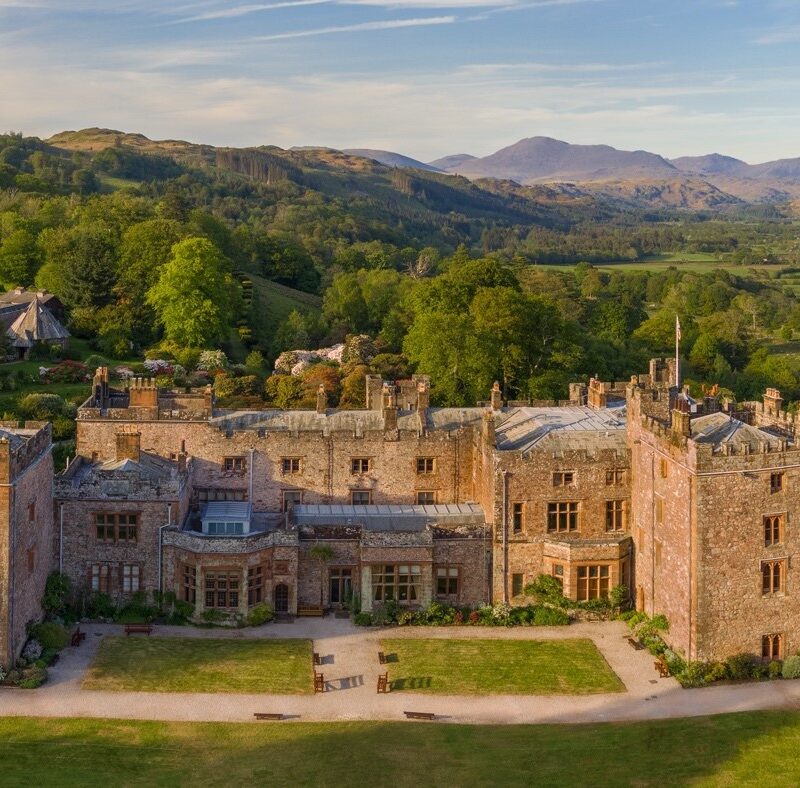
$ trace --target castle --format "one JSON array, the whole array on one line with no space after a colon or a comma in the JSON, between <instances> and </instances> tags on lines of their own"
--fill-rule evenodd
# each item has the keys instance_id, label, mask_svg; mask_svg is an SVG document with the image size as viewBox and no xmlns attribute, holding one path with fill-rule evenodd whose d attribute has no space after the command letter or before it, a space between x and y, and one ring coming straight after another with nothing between
<instances>
[{"instance_id":1,"label":"castle","mask_svg":"<svg viewBox=\"0 0 800 788\"><path fill-rule=\"evenodd\" d=\"M158 389L152 380L134 379L124 391L110 387L107 368L96 371L91 396L78 411L75 459L53 476L49 425L0 426L0 665L14 658L25 642L25 624L36 616L47 572L59 568L81 589L122 600L137 592L171 591L201 614L209 609L242 614L263 601L287 615L304 608L340 608L355 595L364 611L394 599L401 605L423 606L434 599L463 606L487 602L527 603L523 588L541 573L555 577L566 596L583 601L607 596L616 585L625 585L638 609L668 616L670 645L690 659L717 659L745 650L771 660L800 648L800 598L793 594L797 485L800 480L796 419L783 410L779 392L770 388L761 403L721 403L711 394L698 402L676 386L675 362L655 359L646 373L623 383L572 384L567 402L505 402L496 383L487 402L464 408L431 408L429 378L391 382L368 376L365 410L329 409L324 389L319 391L315 410L225 411L216 407L211 389L179 393Z\"/></svg>"}]
</instances>

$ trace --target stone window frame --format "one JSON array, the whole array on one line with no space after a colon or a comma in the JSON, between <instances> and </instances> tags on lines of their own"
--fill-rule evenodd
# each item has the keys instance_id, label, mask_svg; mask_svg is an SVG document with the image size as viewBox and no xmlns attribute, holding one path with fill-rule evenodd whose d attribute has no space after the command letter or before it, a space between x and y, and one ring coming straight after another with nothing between
<instances>
[{"instance_id":1,"label":"stone window frame","mask_svg":"<svg viewBox=\"0 0 800 788\"><path fill-rule=\"evenodd\" d=\"M203 599L205 608L224 609L229 610L238 609L241 596L241 570L237 567L208 567L203 569L202 578ZM209 588L209 579L213 581ZM220 587L220 582L225 584Z\"/></svg>"},{"instance_id":2,"label":"stone window frame","mask_svg":"<svg viewBox=\"0 0 800 788\"><path fill-rule=\"evenodd\" d=\"M223 472L238 475L244 475L247 470L247 461L245 455L233 455L223 457L221 463Z\"/></svg>"},{"instance_id":3,"label":"stone window frame","mask_svg":"<svg viewBox=\"0 0 800 788\"><path fill-rule=\"evenodd\" d=\"M580 531L581 510L580 501L550 501L547 505L547 533L572 533Z\"/></svg>"},{"instance_id":4,"label":"stone window frame","mask_svg":"<svg viewBox=\"0 0 800 788\"><path fill-rule=\"evenodd\" d=\"M592 599L608 598L611 588L611 564L603 562L581 563L576 566L576 601L588 601ZM597 570L596 576L592 578L592 570ZM581 576L584 571L586 575L583 579Z\"/></svg>"},{"instance_id":5,"label":"stone window frame","mask_svg":"<svg viewBox=\"0 0 800 788\"><path fill-rule=\"evenodd\" d=\"M267 574L263 563L247 567L247 588L248 608L265 601L264 593L266 586L265 582Z\"/></svg>"},{"instance_id":6,"label":"stone window frame","mask_svg":"<svg viewBox=\"0 0 800 788\"><path fill-rule=\"evenodd\" d=\"M511 578L511 594L512 598L522 596L524 592L525 582L525 577L524 573L512 573Z\"/></svg>"},{"instance_id":7,"label":"stone window frame","mask_svg":"<svg viewBox=\"0 0 800 788\"><path fill-rule=\"evenodd\" d=\"M664 497L657 494L654 497L654 523L658 525L662 525L664 521Z\"/></svg>"},{"instance_id":8,"label":"stone window frame","mask_svg":"<svg viewBox=\"0 0 800 788\"><path fill-rule=\"evenodd\" d=\"M182 577L182 581L183 601L195 605L197 594L197 566L194 564L183 564L181 573Z\"/></svg>"},{"instance_id":9,"label":"stone window frame","mask_svg":"<svg viewBox=\"0 0 800 788\"><path fill-rule=\"evenodd\" d=\"M34 500L28 504L28 522L31 523L35 522L36 518L36 501Z\"/></svg>"},{"instance_id":10,"label":"stone window frame","mask_svg":"<svg viewBox=\"0 0 800 788\"><path fill-rule=\"evenodd\" d=\"M784 657L784 646L785 640L784 633L768 633L761 636L761 654L762 660L769 662L775 660L782 660Z\"/></svg>"},{"instance_id":11,"label":"stone window frame","mask_svg":"<svg viewBox=\"0 0 800 788\"><path fill-rule=\"evenodd\" d=\"M367 457L359 456L359 457L350 457L350 474L355 476L367 474L371 472L373 468L373 457Z\"/></svg>"},{"instance_id":12,"label":"stone window frame","mask_svg":"<svg viewBox=\"0 0 800 788\"><path fill-rule=\"evenodd\" d=\"M89 586L92 592L109 594L111 590L112 567L110 563L106 562L93 562L89 567Z\"/></svg>"},{"instance_id":13,"label":"stone window frame","mask_svg":"<svg viewBox=\"0 0 800 788\"><path fill-rule=\"evenodd\" d=\"M669 466L668 459L661 456L659 464L660 477L666 479L669 475Z\"/></svg>"},{"instance_id":14,"label":"stone window frame","mask_svg":"<svg viewBox=\"0 0 800 788\"><path fill-rule=\"evenodd\" d=\"M415 461L416 471L416 475L427 475L435 473L437 469L437 458L430 456L418 456Z\"/></svg>"},{"instance_id":15,"label":"stone window frame","mask_svg":"<svg viewBox=\"0 0 800 788\"><path fill-rule=\"evenodd\" d=\"M123 563L120 568L119 580L121 593L130 594L139 592L142 587L142 566L138 563Z\"/></svg>"},{"instance_id":16,"label":"stone window frame","mask_svg":"<svg viewBox=\"0 0 800 788\"><path fill-rule=\"evenodd\" d=\"M289 511L289 506L300 505L303 503L304 491L301 489L291 488L293 489L285 489L281 491L282 501L282 511L285 512ZM299 494L298 500L289 500L288 496L292 496L295 494Z\"/></svg>"},{"instance_id":17,"label":"stone window frame","mask_svg":"<svg viewBox=\"0 0 800 788\"><path fill-rule=\"evenodd\" d=\"M197 503L201 503L217 501L248 501L248 489L216 487L193 487L192 496Z\"/></svg>"},{"instance_id":18,"label":"stone window frame","mask_svg":"<svg viewBox=\"0 0 800 788\"><path fill-rule=\"evenodd\" d=\"M784 485L785 473L782 471L774 471L770 473L770 493L773 494L780 492L784 490Z\"/></svg>"},{"instance_id":19,"label":"stone window frame","mask_svg":"<svg viewBox=\"0 0 800 788\"><path fill-rule=\"evenodd\" d=\"M523 501L514 501L511 506L512 524L512 532L515 534L519 534L523 532L525 524L526 510L526 503Z\"/></svg>"},{"instance_id":20,"label":"stone window frame","mask_svg":"<svg viewBox=\"0 0 800 788\"><path fill-rule=\"evenodd\" d=\"M36 560L36 547L32 546L26 550L26 556L27 570L29 574L32 574L35 568Z\"/></svg>"},{"instance_id":21,"label":"stone window frame","mask_svg":"<svg viewBox=\"0 0 800 788\"><path fill-rule=\"evenodd\" d=\"M624 484L626 471L625 469L615 468L606 469L606 480L605 482L606 486L614 486Z\"/></svg>"},{"instance_id":22,"label":"stone window frame","mask_svg":"<svg viewBox=\"0 0 800 788\"><path fill-rule=\"evenodd\" d=\"M764 547L770 547L777 546L782 544L784 540L785 513L773 513L762 516L764 543Z\"/></svg>"},{"instance_id":23,"label":"stone window frame","mask_svg":"<svg viewBox=\"0 0 800 788\"><path fill-rule=\"evenodd\" d=\"M350 489L350 505L354 506L367 505L371 505L373 502L373 492L371 489L355 488ZM367 497L367 501L356 501L356 496L360 496L365 493Z\"/></svg>"},{"instance_id":24,"label":"stone window frame","mask_svg":"<svg viewBox=\"0 0 800 788\"><path fill-rule=\"evenodd\" d=\"M565 565L562 563L552 563L550 574L559 584L563 594L564 587L565 569Z\"/></svg>"},{"instance_id":25,"label":"stone window frame","mask_svg":"<svg viewBox=\"0 0 800 788\"><path fill-rule=\"evenodd\" d=\"M627 499L607 499L605 502L605 524L606 532L618 532L623 531L627 528L628 504Z\"/></svg>"},{"instance_id":26,"label":"stone window frame","mask_svg":"<svg viewBox=\"0 0 800 788\"><path fill-rule=\"evenodd\" d=\"M786 558L777 558L760 561L761 591L761 597L767 597L784 596L786 587L786 574L787 562Z\"/></svg>"},{"instance_id":27,"label":"stone window frame","mask_svg":"<svg viewBox=\"0 0 800 788\"><path fill-rule=\"evenodd\" d=\"M574 487L576 483L576 472L572 470L561 470L552 472L552 487Z\"/></svg>"},{"instance_id":28,"label":"stone window frame","mask_svg":"<svg viewBox=\"0 0 800 788\"><path fill-rule=\"evenodd\" d=\"M304 458L300 456L286 456L281 458L281 475L291 475L302 474L304 470Z\"/></svg>"},{"instance_id":29,"label":"stone window frame","mask_svg":"<svg viewBox=\"0 0 800 788\"><path fill-rule=\"evenodd\" d=\"M384 603L393 599L400 605L412 605L420 603L423 589L422 580L422 568L421 564L408 563L404 564L394 563L390 564L376 564L371 566L371 597L374 602ZM401 593L404 589L406 598L401 598ZM387 590L391 590L391 596L387 596ZM378 589L382 590L380 594L376 594ZM408 578L402 582L401 578ZM406 569L405 573L400 571Z\"/></svg>"},{"instance_id":30,"label":"stone window frame","mask_svg":"<svg viewBox=\"0 0 800 788\"><path fill-rule=\"evenodd\" d=\"M457 602L460 598L462 585L462 577L461 566L457 564L444 563L435 565L433 573L435 588L435 595L437 599ZM439 587L439 583L440 579L444 579L446 591L440 592ZM455 592L449 590L454 579L455 583ZM440 572L444 573L440 578Z\"/></svg>"},{"instance_id":31,"label":"stone window frame","mask_svg":"<svg viewBox=\"0 0 800 788\"><path fill-rule=\"evenodd\" d=\"M415 497L416 505L434 505L437 503L438 491L436 490L416 490ZM432 500L428 501L424 501L420 500L421 496L431 496Z\"/></svg>"},{"instance_id":32,"label":"stone window frame","mask_svg":"<svg viewBox=\"0 0 800 788\"><path fill-rule=\"evenodd\" d=\"M104 544L137 544L141 515L141 511L117 511L113 512L96 510L91 513L95 537L95 541ZM99 535L101 527L107 533L102 539ZM105 522L99 523L99 517L105 518ZM122 517L127 519L126 523L119 522Z\"/></svg>"}]
</instances>

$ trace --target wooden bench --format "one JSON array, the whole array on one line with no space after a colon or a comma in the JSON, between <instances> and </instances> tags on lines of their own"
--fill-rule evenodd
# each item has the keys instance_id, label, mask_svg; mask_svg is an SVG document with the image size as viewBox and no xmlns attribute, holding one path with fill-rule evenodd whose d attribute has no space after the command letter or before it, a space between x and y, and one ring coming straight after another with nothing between
<instances>
[{"instance_id":1,"label":"wooden bench","mask_svg":"<svg viewBox=\"0 0 800 788\"><path fill-rule=\"evenodd\" d=\"M324 609L321 607L298 607L296 616L301 617L320 617L324 616Z\"/></svg>"},{"instance_id":2,"label":"wooden bench","mask_svg":"<svg viewBox=\"0 0 800 788\"><path fill-rule=\"evenodd\" d=\"M322 664L322 661L319 653L315 652L313 652L313 663L316 667Z\"/></svg>"},{"instance_id":3,"label":"wooden bench","mask_svg":"<svg viewBox=\"0 0 800 788\"><path fill-rule=\"evenodd\" d=\"M409 719L430 720L435 720L435 714L427 712L407 711L403 711L404 715Z\"/></svg>"},{"instance_id":4,"label":"wooden bench","mask_svg":"<svg viewBox=\"0 0 800 788\"><path fill-rule=\"evenodd\" d=\"M72 633L71 640L71 646L75 647L79 646L82 641L86 639L86 633L82 632L79 627Z\"/></svg>"},{"instance_id":5,"label":"wooden bench","mask_svg":"<svg viewBox=\"0 0 800 788\"><path fill-rule=\"evenodd\" d=\"M645 647L642 643L632 636L627 636L627 640L630 646L637 650L641 650Z\"/></svg>"},{"instance_id":6,"label":"wooden bench","mask_svg":"<svg viewBox=\"0 0 800 788\"><path fill-rule=\"evenodd\" d=\"M321 693L325 692L325 683L323 674L314 672L314 693Z\"/></svg>"},{"instance_id":7,"label":"wooden bench","mask_svg":"<svg viewBox=\"0 0 800 788\"><path fill-rule=\"evenodd\" d=\"M280 713L263 713L255 712L254 717L258 720L284 720L284 714Z\"/></svg>"},{"instance_id":8,"label":"wooden bench","mask_svg":"<svg viewBox=\"0 0 800 788\"><path fill-rule=\"evenodd\" d=\"M382 664L386 664L387 662L386 656L384 652L380 651L378 654L379 663Z\"/></svg>"},{"instance_id":9,"label":"wooden bench","mask_svg":"<svg viewBox=\"0 0 800 788\"><path fill-rule=\"evenodd\" d=\"M671 673L668 665L663 656L657 659L654 663L655 669L659 672L659 676L663 678L669 677Z\"/></svg>"},{"instance_id":10,"label":"wooden bench","mask_svg":"<svg viewBox=\"0 0 800 788\"><path fill-rule=\"evenodd\" d=\"M134 633L140 633L150 635L153 629L152 625L148 623L131 623L125 625L125 632L128 636Z\"/></svg>"},{"instance_id":11,"label":"wooden bench","mask_svg":"<svg viewBox=\"0 0 800 788\"><path fill-rule=\"evenodd\" d=\"M377 681L377 693L387 693L390 691L388 675L388 672L379 675Z\"/></svg>"}]
</instances>

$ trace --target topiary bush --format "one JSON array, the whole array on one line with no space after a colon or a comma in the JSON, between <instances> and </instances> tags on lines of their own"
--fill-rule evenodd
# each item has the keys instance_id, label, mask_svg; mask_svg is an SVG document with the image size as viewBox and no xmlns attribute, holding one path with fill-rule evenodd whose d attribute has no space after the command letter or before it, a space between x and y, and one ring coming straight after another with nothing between
<instances>
[{"instance_id":1,"label":"topiary bush","mask_svg":"<svg viewBox=\"0 0 800 788\"><path fill-rule=\"evenodd\" d=\"M354 615L353 619L355 626L367 627L373 625L373 617L371 613L366 611L362 611Z\"/></svg>"},{"instance_id":2,"label":"topiary bush","mask_svg":"<svg viewBox=\"0 0 800 788\"><path fill-rule=\"evenodd\" d=\"M783 679L796 679L800 678L800 655L793 655L786 658L783 663L782 672Z\"/></svg>"},{"instance_id":3,"label":"topiary bush","mask_svg":"<svg viewBox=\"0 0 800 788\"><path fill-rule=\"evenodd\" d=\"M768 678L774 680L780 678L782 674L783 665L781 661L777 660L773 660L768 664L767 668Z\"/></svg>"},{"instance_id":4,"label":"topiary bush","mask_svg":"<svg viewBox=\"0 0 800 788\"><path fill-rule=\"evenodd\" d=\"M260 626L273 620L275 616L273 608L267 603L263 602L252 607L248 614L246 622L248 626Z\"/></svg>"},{"instance_id":5,"label":"topiary bush","mask_svg":"<svg viewBox=\"0 0 800 788\"><path fill-rule=\"evenodd\" d=\"M729 657L726 661L727 669L731 679L736 681L740 681L752 678L754 669L758 663L756 659L752 654L745 653L741 653Z\"/></svg>"},{"instance_id":6,"label":"topiary bush","mask_svg":"<svg viewBox=\"0 0 800 788\"><path fill-rule=\"evenodd\" d=\"M31 627L30 636L41 644L42 649L47 650L51 649L60 650L67 646L69 635L65 627L58 623L54 622L41 622Z\"/></svg>"}]
</instances>

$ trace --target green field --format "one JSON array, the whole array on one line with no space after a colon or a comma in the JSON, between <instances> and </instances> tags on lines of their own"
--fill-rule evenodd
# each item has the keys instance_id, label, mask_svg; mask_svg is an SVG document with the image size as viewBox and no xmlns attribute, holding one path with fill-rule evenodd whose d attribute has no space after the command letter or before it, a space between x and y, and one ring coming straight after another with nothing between
<instances>
[{"instance_id":1,"label":"green field","mask_svg":"<svg viewBox=\"0 0 800 788\"><path fill-rule=\"evenodd\" d=\"M302 313L315 313L320 311L322 300L319 296L293 289L247 272L246 276L253 281L253 295L257 302L256 313L261 324L254 327L261 336L272 336L283 321L295 310Z\"/></svg>"},{"instance_id":2,"label":"green field","mask_svg":"<svg viewBox=\"0 0 800 788\"><path fill-rule=\"evenodd\" d=\"M800 715L796 712L762 712L642 723L495 727L396 722L219 724L105 720L0 718L0 783L5 786L49 785L70 786L127 785L225 786L264 785L355 786L485 785L590 786L794 786L800 784Z\"/></svg>"},{"instance_id":3,"label":"green field","mask_svg":"<svg viewBox=\"0 0 800 788\"><path fill-rule=\"evenodd\" d=\"M591 640L575 638L561 641L418 639L383 639L380 646L389 659L388 668L392 691L406 691L445 694L582 694L624 691L623 684L610 668Z\"/></svg>"},{"instance_id":4,"label":"green field","mask_svg":"<svg viewBox=\"0 0 800 788\"><path fill-rule=\"evenodd\" d=\"M265 693L288 694L303 694L312 692L312 641L298 639L276 640L239 640L203 638L105 637L83 683L84 689L122 691Z\"/></svg>"}]
</instances>

